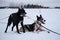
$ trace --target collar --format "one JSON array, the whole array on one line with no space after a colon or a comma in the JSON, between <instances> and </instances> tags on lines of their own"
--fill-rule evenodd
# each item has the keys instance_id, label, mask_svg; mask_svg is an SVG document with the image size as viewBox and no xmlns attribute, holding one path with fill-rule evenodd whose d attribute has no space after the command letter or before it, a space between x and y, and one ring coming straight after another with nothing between
<instances>
[{"instance_id":1,"label":"collar","mask_svg":"<svg viewBox=\"0 0 60 40\"><path fill-rule=\"evenodd\" d=\"M42 24L37 21L35 21L36 24L40 25Z\"/></svg>"}]
</instances>

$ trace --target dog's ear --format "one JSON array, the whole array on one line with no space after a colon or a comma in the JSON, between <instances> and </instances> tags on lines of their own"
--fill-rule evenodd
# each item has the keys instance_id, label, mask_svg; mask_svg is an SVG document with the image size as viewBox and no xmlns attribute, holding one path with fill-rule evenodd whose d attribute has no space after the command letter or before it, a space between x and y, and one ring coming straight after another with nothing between
<instances>
[{"instance_id":1,"label":"dog's ear","mask_svg":"<svg viewBox=\"0 0 60 40\"><path fill-rule=\"evenodd\" d=\"M36 17L38 18L37 14Z\"/></svg>"},{"instance_id":2,"label":"dog's ear","mask_svg":"<svg viewBox=\"0 0 60 40\"><path fill-rule=\"evenodd\" d=\"M39 16L42 17L42 15Z\"/></svg>"},{"instance_id":3,"label":"dog's ear","mask_svg":"<svg viewBox=\"0 0 60 40\"><path fill-rule=\"evenodd\" d=\"M20 8L23 10L24 10L24 8Z\"/></svg>"}]
</instances>

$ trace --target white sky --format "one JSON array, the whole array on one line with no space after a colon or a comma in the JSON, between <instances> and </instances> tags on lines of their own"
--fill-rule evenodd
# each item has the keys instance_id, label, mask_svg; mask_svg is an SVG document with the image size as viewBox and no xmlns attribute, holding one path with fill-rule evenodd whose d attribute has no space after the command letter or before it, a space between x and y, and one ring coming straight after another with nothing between
<instances>
[{"instance_id":1,"label":"white sky","mask_svg":"<svg viewBox=\"0 0 60 40\"><path fill-rule=\"evenodd\" d=\"M40 5L41 4L42 5L54 7L55 6L60 6L60 0L12 0L14 1L10 0L0 0L0 5L6 4L4 5L9 5L9 3L20 4L39 4Z\"/></svg>"}]
</instances>

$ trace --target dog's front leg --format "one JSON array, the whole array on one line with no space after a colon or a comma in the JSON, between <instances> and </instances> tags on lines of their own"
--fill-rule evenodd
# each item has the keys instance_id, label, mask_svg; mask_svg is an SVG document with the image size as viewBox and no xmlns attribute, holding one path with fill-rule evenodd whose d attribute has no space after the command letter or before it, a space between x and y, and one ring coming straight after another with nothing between
<instances>
[{"instance_id":1,"label":"dog's front leg","mask_svg":"<svg viewBox=\"0 0 60 40\"><path fill-rule=\"evenodd\" d=\"M18 29L18 24L16 25L17 33L21 34L20 33Z\"/></svg>"},{"instance_id":2,"label":"dog's front leg","mask_svg":"<svg viewBox=\"0 0 60 40\"><path fill-rule=\"evenodd\" d=\"M23 21L22 20L21 25L23 29L23 33L25 33L25 30L23 25Z\"/></svg>"}]
</instances>

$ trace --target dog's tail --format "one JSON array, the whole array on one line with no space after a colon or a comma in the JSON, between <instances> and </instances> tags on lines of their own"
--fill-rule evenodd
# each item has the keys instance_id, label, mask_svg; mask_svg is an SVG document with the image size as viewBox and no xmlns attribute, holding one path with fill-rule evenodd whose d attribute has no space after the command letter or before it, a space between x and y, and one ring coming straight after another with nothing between
<instances>
[{"instance_id":1,"label":"dog's tail","mask_svg":"<svg viewBox=\"0 0 60 40\"><path fill-rule=\"evenodd\" d=\"M7 27L8 26L10 26L12 22L12 15L10 15L8 19Z\"/></svg>"}]
</instances>

